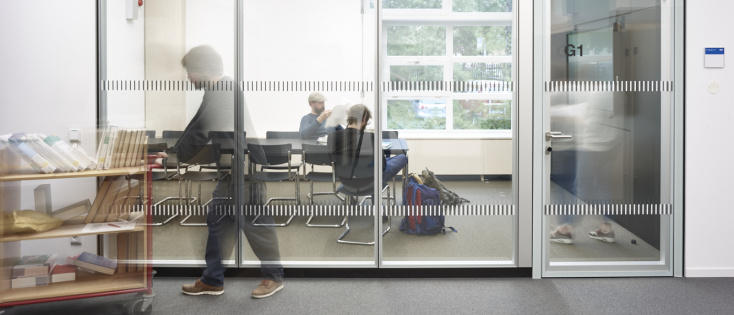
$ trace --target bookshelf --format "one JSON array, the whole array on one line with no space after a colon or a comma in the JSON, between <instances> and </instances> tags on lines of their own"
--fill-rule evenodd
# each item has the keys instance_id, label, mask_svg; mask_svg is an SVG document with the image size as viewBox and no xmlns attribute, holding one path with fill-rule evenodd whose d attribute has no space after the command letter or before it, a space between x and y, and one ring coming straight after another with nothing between
<instances>
[{"instance_id":1,"label":"bookshelf","mask_svg":"<svg viewBox=\"0 0 734 315\"><path fill-rule=\"evenodd\" d=\"M148 166L133 166L112 168L105 170L42 174L29 169L20 169L20 157L10 149L0 149L0 214L0 249L0 309L10 306L67 299L72 299L134 292L151 293L151 267L149 263L151 254L150 207L150 186ZM98 178L102 184L107 180L123 178L128 184L132 178L141 189L128 188L130 192L121 192L119 196L126 196L137 203L137 210L142 210L144 214L133 229L92 232L85 232L85 224L72 224L37 233L10 233L7 215L20 208L22 182L40 180L63 183L66 178ZM109 251L110 258L118 258L118 268L114 275L87 272L82 270L77 271L76 280L67 282L51 283L47 285L27 288L11 288L11 268L20 257L23 241L73 237L82 235L110 235L109 240L114 240L115 252ZM58 256L56 264L65 264L66 257ZM103 213L102 222L107 222ZM101 198L100 193L94 198ZM78 196L83 199L88 196Z\"/></svg>"}]
</instances>

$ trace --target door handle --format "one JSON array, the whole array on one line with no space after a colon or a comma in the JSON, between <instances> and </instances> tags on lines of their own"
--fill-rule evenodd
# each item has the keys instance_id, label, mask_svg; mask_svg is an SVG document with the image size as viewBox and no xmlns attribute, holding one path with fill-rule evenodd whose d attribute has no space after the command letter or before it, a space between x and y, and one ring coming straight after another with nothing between
<instances>
[{"instance_id":1,"label":"door handle","mask_svg":"<svg viewBox=\"0 0 734 315\"><path fill-rule=\"evenodd\" d=\"M573 138L572 135L565 135L558 131L549 131L545 133L546 141L549 141L555 139L569 139Z\"/></svg>"}]
</instances>

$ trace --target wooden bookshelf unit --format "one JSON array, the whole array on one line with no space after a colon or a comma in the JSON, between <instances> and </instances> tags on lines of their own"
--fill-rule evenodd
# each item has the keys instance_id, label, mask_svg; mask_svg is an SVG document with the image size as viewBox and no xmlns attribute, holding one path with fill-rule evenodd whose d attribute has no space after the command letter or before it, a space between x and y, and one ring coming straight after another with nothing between
<instances>
[{"instance_id":1,"label":"wooden bookshelf unit","mask_svg":"<svg viewBox=\"0 0 734 315\"><path fill-rule=\"evenodd\" d=\"M26 304L136 292L150 295L152 291L151 277L152 267L150 263L152 254L150 202L151 192L149 166L122 167L105 170L44 174L34 173L29 170L19 171L20 158L8 148L0 149L0 271L0 310L6 307ZM70 178L97 178L99 183L121 178L128 183L128 192L120 193L113 202L122 197L135 203L134 208L142 213L133 229L115 230L96 232L84 232L85 224L64 225L47 231L35 233L11 233L9 226L13 210L21 210L22 182L38 180L63 185L63 181ZM11 288L12 267L21 257L22 241L66 238L82 235L107 235L115 252L108 250L110 258L118 259L118 266L114 276L85 271L80 267L76 274L76 280L26 288ZM65 264L67 256L60 252L57 256L57 264ZM114 226L114 221L107 221L103 214L102 219L103 225L108 222ZM130 185L131 179L135 181L137 186ZM89 198L95 196L79 196L79 198ZM107 219L118 217L110 215Z\"/></svg>"}]
</instances>

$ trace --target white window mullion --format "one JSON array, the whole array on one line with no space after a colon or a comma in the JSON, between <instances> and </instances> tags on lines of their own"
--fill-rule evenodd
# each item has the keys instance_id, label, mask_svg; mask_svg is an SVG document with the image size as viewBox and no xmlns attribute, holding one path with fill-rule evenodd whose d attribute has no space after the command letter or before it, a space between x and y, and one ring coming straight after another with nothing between
<instances>
[{"instance_id":1,"label":"white window mullion","mask_svg":"<svg viewBox=\"0 0 734 315\"><path fill-rule=\"evenodd\" d=\"M447 33L446 36L446 64L444 67L444 82L453 82L453 53L454 49L453 44L453 25L448 25L446 28ZM453 99L450 95L447 99L446 106L446 129L450 131L453 130ZM450 5L451 0L448 0Z\"/></svg>"}]
</instances>

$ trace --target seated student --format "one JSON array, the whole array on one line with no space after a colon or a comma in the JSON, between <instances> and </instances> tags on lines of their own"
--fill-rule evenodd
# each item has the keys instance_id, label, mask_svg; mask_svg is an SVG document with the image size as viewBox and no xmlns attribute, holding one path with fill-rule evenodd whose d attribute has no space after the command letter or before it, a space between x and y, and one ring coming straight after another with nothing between
<instances>
[{"instance_id":1,"label":"seated student","mask_svg":"<svg viewBox=\"0 0 734 315\"><path fill-rule=\"evenodd\" d=\"M360 174L372 174L374 166L374 145L375 137L374 133L364 131L371 119L371 114L368 108L362 104L356 104L349 108L347 114L347 128L330 133L328 137L328 145L334 159L336 167L348 167L352 171L358 172ZM386 157L382 153L383 165L383 186L407 165L408 161L406 155L402 154L390 157Z\"/></svg>"},{"instance_id":2,"label":"seated student","mask_svg":"<svg viewBox=\"0 0 734 315\"><path fill-rule=\"evenodd\" d=\"M302 117L300 124L299 131L302 139L315 139L327 135L329 132L344 129L340 126L332 127L326 127L325 124L327 120L332 114L332 110L325 110L325 104L326 98L322 93L314 92L309 95L308 100L311 112Z\"/></svg>"}]
</instances>

